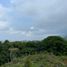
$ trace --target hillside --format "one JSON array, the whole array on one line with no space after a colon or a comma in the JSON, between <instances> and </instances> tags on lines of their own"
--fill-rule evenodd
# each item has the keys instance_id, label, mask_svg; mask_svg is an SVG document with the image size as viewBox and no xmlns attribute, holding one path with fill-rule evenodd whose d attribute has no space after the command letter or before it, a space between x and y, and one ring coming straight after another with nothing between
<instances>
[{"instance_id":1,"label":"hillside","mask_svg":"<svg viewBox=\"0 0 67 67\"><path fill-rule=\"evenodd\" d=\"M11 62L3 65L0 67L67 67L67 56L56 56L52 54L46 53L38 53L40 54L30 55L24 57L20 57L16 59L15 59Z\"/></svg>"},{"instance_id":2,"label":"hillside","mask_svg":"<svg viewBox=\"0 0 67 67\"><path fill-rule=\"evenodd\" d=\"M11 42L7 40L4 42L0 42L0 67L67 67L66 64L67 66L67 40L66 40L63 38L59 36L48 36L48 37L40 41L19 41Z\"/></svg>"}]
</instances>

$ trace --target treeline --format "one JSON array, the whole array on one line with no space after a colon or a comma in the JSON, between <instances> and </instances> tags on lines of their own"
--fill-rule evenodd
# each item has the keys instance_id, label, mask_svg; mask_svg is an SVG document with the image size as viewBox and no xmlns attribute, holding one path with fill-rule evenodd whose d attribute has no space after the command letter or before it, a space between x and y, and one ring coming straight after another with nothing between
<instances>
[{"instance_id":1,"label":"treeline","mask_svg":"<svg viewBox=\"0 0 67 67\"><path fill-rule=\"evenodd\" d=\"M10 42L7 40L6 40L3 42L0 41L0 65L2 65L3 64L11 61L11 58L15 57L19 57L25 55L33 54L42 52L46 51L45 52L53 53L55 55L67 55L67 40L66 40L63 38L59 36L48 36L48 37L40 41L20 41Z\"/></svg>"}]
</instances>

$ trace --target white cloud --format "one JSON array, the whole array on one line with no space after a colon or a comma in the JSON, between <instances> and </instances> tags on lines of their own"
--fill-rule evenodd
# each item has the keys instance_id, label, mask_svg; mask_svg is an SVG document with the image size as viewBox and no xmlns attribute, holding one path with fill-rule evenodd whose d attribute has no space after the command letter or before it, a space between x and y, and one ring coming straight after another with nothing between
<instances>
[{"instance_id":1,"label":"white cloud","mask_svg":"<svg viewBox=\"0 0 67 67\"><path fill-rule=\"evenodd\" d=\"M32 26L29 28L32 30L36 29Z\"/></svg>"},{"instance_id":2,"label":"white cloud","mask_svg":"<svg viewBox=\"0 0 67 67\"><path fill-rule=\"evenodd\" d=\"M20 31L15 30L14 28L10 27L9 29L5 31L6 33L11 35L16 34L20 34Z\"/></svg>"},{"instance_id":3,"label":"white cloud","mask_svg":"<svg viewBox=\"0 0 67 67\"><path fill-rule=\"evenodd\" d=\"M2 5L1 3L0 6L0 18L4 16L5 14L5 9Z\"/></svg>"},{"instance_id":4,"label":"white cloud","mask_svg":"<svg viewBox=\"0 0 67 67\"><path fill-rule=\"evenodd\" d=\"M33 32L32 31L28 31L26 34L27 37L32 37L33 36Z\"/></svg>"},{"instance_id":5,"label":"white cloud","mask_svg":"<svg viewBox=\"0 0 67 67\"><path fill-rule=\"evenodd\" d=\"M67 12L67 8L66 8L66 0L11 0L13 2L12 5L13 5L13 8L16 13L16 14L19 14L20 16L30 16L33 17L33 22L30 22L38 26L40 26L40 27L46 27L47 26L47 27L50 26L51 27L51 24L55 25L55 24L58 24L58 27L59 27L59 24L61 23L61 25L63 25L63 23L66 23L66 22L64 22L64 19L62 19L63 18L63 15L65 18L66 16L64 16L64 15L66 15ZM60 21L62 19L63 20L63 22ZM59 23L59 24L58 23Z\"/></svg>"},{"instance_id":6,"label":"white cloud","mask_svg":"<svg viewBox=\"0 0 67 67\"><path fill-rule=\"evenodd\" d=\"M10 28L7 30L3 32L6 33L9 35L15 35L19 36L32 37L33 36L33 32L31 31L27 31L19 30L15 30L15 29L11 27L12 28Z\"/></svg>"},{"instance_id":7,"label":"white cloud","mask_svg":"<svg viewBox=\"0 0 67 67\"><path fill-rule=\"evenodd\" d=\"M9 19L8 16L9 9L5 7L1 4L0 5L0 31L9 27L10 25Z\"/></svg>"},{"instance_id":8,"label":"white cloud","mask_svg":"<svg viewBox=\"0 0 67 67\"><path fill-rule=\"evenodd\" d=\"M9 24L7 21L0 21L0 30L2 30L8 28Z\"/></svg>"},{"instance_id":9,"label":"white cloud","mask_svg":"<svg viewBox=\"0 0 67 67\"><path fill-rule=\"evenodd\" d=\"M9 7L8 8L4 6L1 4L0 5L0 29L3 29L8 28L10 29L5 32L8 34L13 35L17 35L29 37L34 37L35 40L36 36L38 39L40 36L44 36L43 37L47 35L55 34L59 34L60 32L62 35L61 31L62 31L66 32L67 26L67 6L66 8L67 4L67 1L65 0L10 0L11 3Z\"/></svg>"},{"instance_id":10,"label":"white cloud","mask_svg":"<svg viewBox=\"0 0 67 67\"><path fill-rule=\"evenodd\" d=\"M5 19L7 16L10 10L10 9L4 6L2 5L4 4L0 4L0 19ZM5 18L5 16L6 16L6 17Z\"/></svg>"}]
</instances>

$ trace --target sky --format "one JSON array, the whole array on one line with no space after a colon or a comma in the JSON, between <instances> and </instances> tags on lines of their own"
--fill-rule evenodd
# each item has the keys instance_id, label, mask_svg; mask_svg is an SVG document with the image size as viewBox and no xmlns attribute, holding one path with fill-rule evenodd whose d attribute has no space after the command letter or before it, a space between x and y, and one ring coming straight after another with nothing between
<instances>
[{"instance_id":1,"label":"sky","mask_svg":"<svg viewBox=\"0 0 67 67\"><path fill-rule=\"evenodd\" d=\"M62 35L67 35L67 0L0 0L0 40L13 40L11 41L16 40L40 40L48 36L57 35L64 36Z\"/></svg>"}]
</instances>

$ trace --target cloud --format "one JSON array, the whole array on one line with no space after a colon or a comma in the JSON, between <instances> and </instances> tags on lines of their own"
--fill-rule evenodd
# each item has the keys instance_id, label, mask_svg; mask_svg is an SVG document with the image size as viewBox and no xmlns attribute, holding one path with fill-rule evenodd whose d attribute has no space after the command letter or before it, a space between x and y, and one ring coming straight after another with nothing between
<instances>
[{"instance_id":1,"label":"cloud","mask_svg":"<svg viewBox=\"0 0 67 67\"><path fill-rule=\"evenodd\" d=\"M25 35L27 36L25 37L32 37L33 36L33 32L32 31L28 31Z\"/></svg>"},{"instance_id":2,"label":"cloud","mask_svg":"<svg viewBox=\"0 0 67 67\"><path fill-rule=\"evenodd\" d=\"M32 26L29 28L32 30L36 29Z\"/></svg>"},{"instance_id":3,"label":"cloud","mask_svg":"<svg viewBox=\"0 0 67 67\"><path fill-rule=\"evenodd\" d=\"M33 19L33 21L31 23L38 27L40 27L48 30L55 29L53 30L58 30L59 28L59 30L64 28L65 26L66 27L67 18L66 20L67 12L67 7L65 6L67 6L66 2L67 2L66 0L50 0L52 1L48 0L33 0L35 1L31 0L10 0L13 1L12 6L13 4L14 11L18 13L16 14L18 14L22 17L23 16L25 16L27 20L27 15L28 17L31 16L30 21L32 17ZM56 27L57 25L57 29ZM64 27L62 27L63 25Z\"/></svg>"},{"instance_id":4,"label":"cloud","mask_svg":"<svg viewBox=\"0 0 67 67\"><path fill-rule=\"evenodd\" d=\"M9 28L9 29L5 31L1 31L9 35L13 35L22 36L29 37L33 36L33 32L31 30L27 31L21 30L16 30L13 28Z\"/></svg>"},{"instance_id":5,"label":"cloud","mask_svg":"<svg viewBox=\"0 0 67 67\"><path fill-rule=\"evenodd\" d=\"M9 23L6 21L0 21L0 30L6 29L8 27Z\"/></svg>"},{"instance_id":6,"label":"cloud","mask_svg":"<svg viewBox=\"0 0 67 67\"><path fill-rule=\"evenodd\" d=\"M7 19L7 14L9 10L1 4L0 5L0 30L3 30L9 27L10 24L8 20Z\"/></svg>"},{"instance_id":7,"label":"cloud","mask_svg":"<svg viewBox=\"0 0 67 67\"><path fill-rule=\"evenodd\" d=\"M67 6L66 8L67 4L67 1L65 0L10 0L10 5L9 7L3 6L1 3L0 8L0 29L4 29L6 28L8 29L4 31L8 33L5 34L11 35L15 36L14 35L26 37L24 38L27 39L30 37L30 39L40 39L49 35L61 35L65 34L66 36L67 31L66 33L67 25Z\"/></svg>"}]
</instances>

